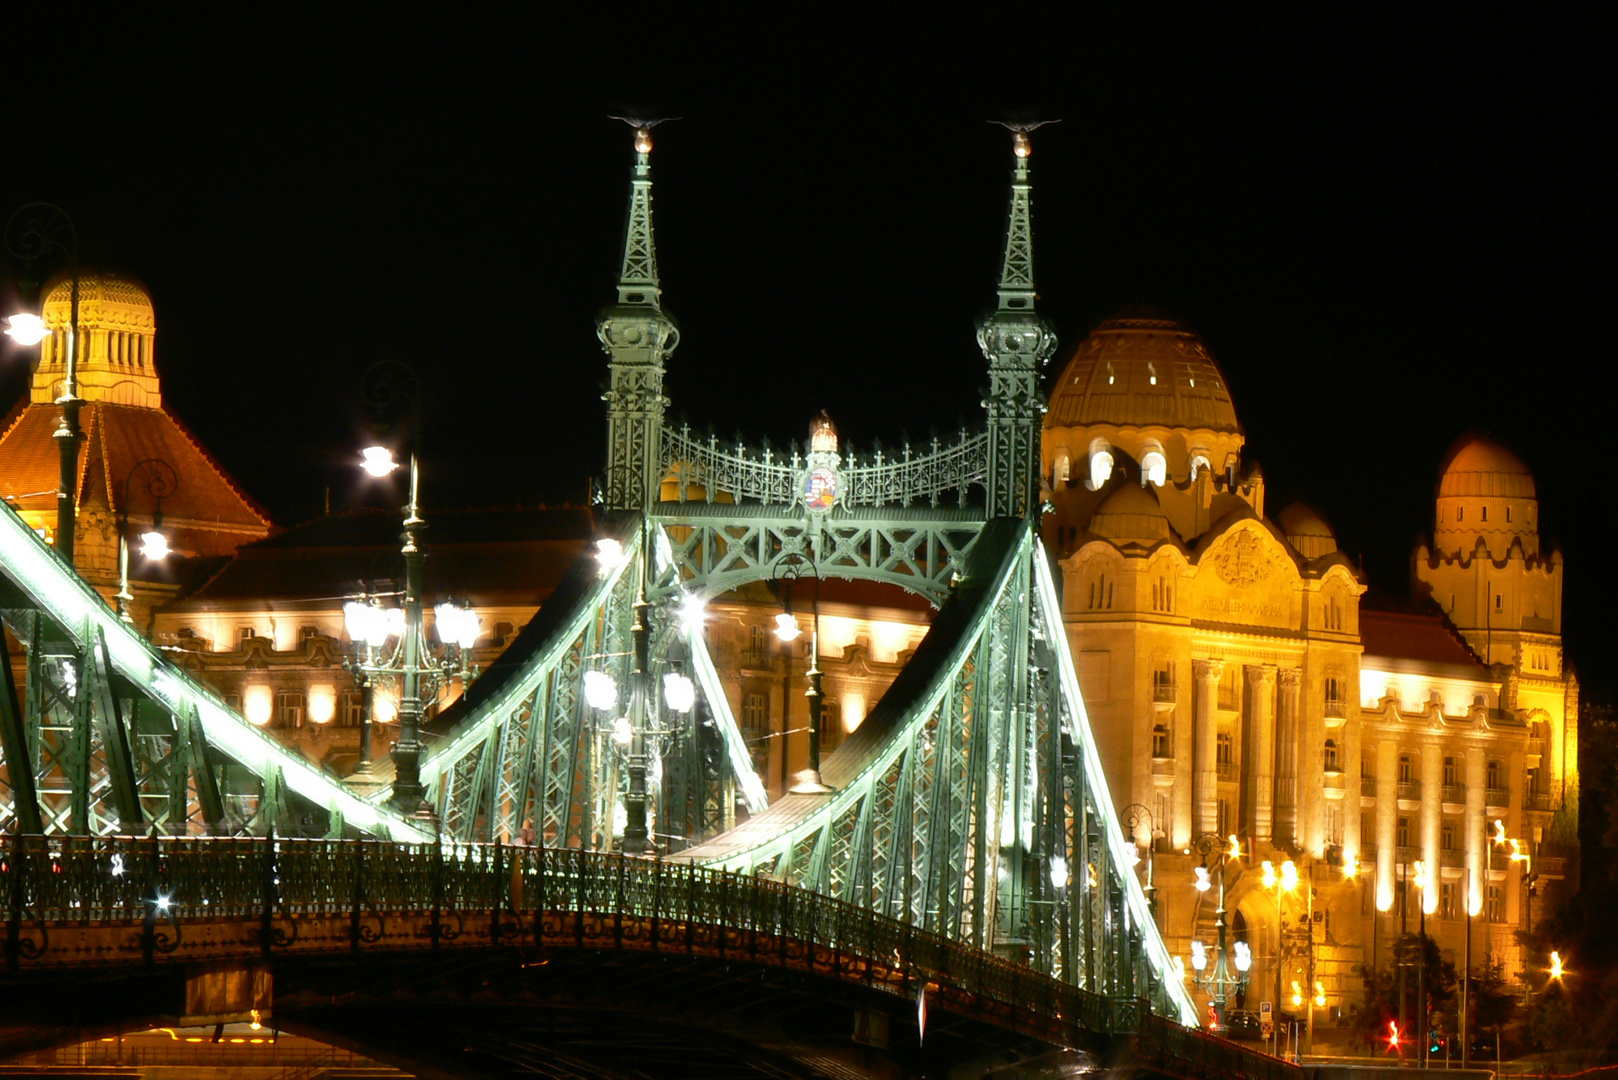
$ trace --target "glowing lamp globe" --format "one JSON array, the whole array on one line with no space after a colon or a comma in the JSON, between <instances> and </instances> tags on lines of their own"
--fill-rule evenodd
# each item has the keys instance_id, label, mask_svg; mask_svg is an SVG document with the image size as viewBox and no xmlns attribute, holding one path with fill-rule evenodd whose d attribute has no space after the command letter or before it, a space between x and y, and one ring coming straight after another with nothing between
<instances>
[{"instance_id":1,"label":"glowing lamp globe","mask_svg":"<svg viewBox=\"0 0 1618 1080\"><path fill-rule=\"evenodd\" d=\"M788 612L784 612L775 616L775 626L774 633L782 642L791 642L800 636L801 630L794 615Z\"/></svg>"},{"instance_id":2,"label":"glowing lamp globe","mask_svg":"<svg viewBox=\"0 0 1618 1080\"><path fill-rule=\"evenodd\" d=\"M1066 887L1070 880L1069 868L1065 857L1058 855L1051 859L1049 870L1050 879L1053 887L1057 889L1062 889Z\"/></svg>"},{"instance_id":3,"label":"glowing lamp globe","mask_svg":"<svg viewBox=\"0 0 1618 1080\"><path fill-rule=\"evenodd\" d=\"M664 702L673 711L681 713L689 712L695 704L695 688L691 680L680 672L670 672L664 676Z\"/></svg>"},{"instance_id":4,"label":"glowing lamp globe","mask_svg":"<svg viewBox=\"0 0 1618 1080\"><path fill-rule=\"evenodd\" d=\"M604 711L612 709L617 704L618 696L617 688L612 676L605 672L592 670L584 673L584 687L586 702L593 709Z\"/></svg>"},{"instance_id":5,"label":"glowing lamp globe","mask_svg":"<svg viewBox=\"0 0 1618 1080\"><path fill-rule=\"evenodd\" d=\"M141 534L141 553L147 560L161 560L167 557L171 552L166 535L159 531L154 530Z\"/></svg>"},{"instance_id":6,"label":"glowing lamp globe","mask_svg":"<svg viewBox=\"0 0 1618 1080\"><path fill-rule=\"evenodd\" d=\"M34 346L44 339L47 332L43 321L39 315L28 313L21 313L8 317L8 329L4 332L21 346Z\"/></svg>"},{"instance_id":7,"label":"glowing lamp globe","mask_svg":"<svg viewBox=\"0 0 1618 1080\"><path fill-rule=\"evenodd\" d=\"M363 449L361 453L361 468L372 477L381 478L390 474L399 467L399 463L395 461L391 450L378 444Z\"/></svg>"}]
</instances>

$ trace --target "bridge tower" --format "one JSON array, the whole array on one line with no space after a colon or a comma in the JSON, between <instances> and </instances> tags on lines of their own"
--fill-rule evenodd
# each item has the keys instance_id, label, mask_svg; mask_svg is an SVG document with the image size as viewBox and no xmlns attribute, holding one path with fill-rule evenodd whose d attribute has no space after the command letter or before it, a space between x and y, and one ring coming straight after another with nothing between
<instances>
[{"instance_id":1,"label":"bridge tower","mask_svg":"<svg viewBox=\"0 0 1618 1080\"><path fill-rule=\"evenodd\" d=\"M1015 162L1004 254L995 310L978 320L978 342L989 364L990 383L986 400L988 435L987 517L1026 516L1038 506L1041 422L1045 407L1040 385L1043 366L1053 352L1057 341L1051 327L1037 313L1033 270L1028 159L1031 149L1028 133L1035 125L1009 125L1012 131Z\"/></svg>"},{"instance_id":2,"label":"bridge tower","mask_svg":"<svg viewBox=\"0 0 1618 1080\"><path fill-rule=\"evenodd\" d=\"M605 503L610 510L646 507L656 500L659 482L660 439L667 400L662 391L666 357L678 346L679 332L675 321L662 310L652 221L651 130L659 121L629 121L634 128L636 160L633 172L622 261L618 277L616 303L602 310L597 319L598 337L609 356L610 384L607 392L608 434Z\"/></svg>"}]
</instances>

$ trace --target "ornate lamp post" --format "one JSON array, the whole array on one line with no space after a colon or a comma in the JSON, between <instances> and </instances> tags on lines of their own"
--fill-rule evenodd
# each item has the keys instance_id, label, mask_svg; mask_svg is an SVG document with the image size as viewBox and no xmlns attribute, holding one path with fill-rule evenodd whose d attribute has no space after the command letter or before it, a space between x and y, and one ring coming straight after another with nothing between
<instances>
[{"instance_id":1,"label":"ornate lamp post","mask_svg":"<svg viewBox=\"0 0 1618 1080\"><path fill-rule=\"evenodd\" d=\"M409 460L409 497L405 509L402 553L405 565L403 609L385 612L378 606L353 600L345 605L345 621L352 641L366 643L366 656L357 666L369 682L387 676L398 682L400 735L391 754L396 769L391 802L401 813L430 816L419 771L420 731L425 696L435 696L445 681L458 675L464 682L472 676L471 651L480 631L476 614L448 603L437 608L439 637L447 650L442 658L433 656L425 641L422 604L424 555L419 535L426 523L419 513L419 473L417 455L413 450ZM419 447L419 385L410 367L392 360L372 365L365 375L364 391L367 402L380 412L403 400L417 411L417 442ZM362 451L362 466L372 477L385 477L399 467L388 447L375 445ZM391 635L399 639L392 654L383 660L378 651ZM362 731L362 748L367 750L367 731ZM384 621L381 627L375 623L379 613Z\"/></svg>"},{"instance_id":2,"label":"ornate lamp post","mask_svg":"<svg viewBox=\"0 0 1618 1080\"><path fill-rule=\"evenodd\" d=\"M1122 812L1124 825L1132 842L1137 834L1139 825L1144 821L1148 828L1147 855L1146 859L1147 869L1144 891L1150 910L1156 914L1154 876L1155 852L1155 823L1151 811L1144 804L1134 803L1124 807Z\"/></svg>"},{"instance_id":3,"label":"ornate lamp post","mask_svg":"<svg viewBox=\"0 0 1618 1080\"><path fill-rule=\"evenodd\" d=\"M795 794L824 794L834 790L823 782L820 767L820 755L823 715L822 673L818 666L819 608L820 578L815 563L802 555L790 554L778 561L774 579L784 582L784 611L776 616L776 636L785 643L790 643L802 634L791 608L791 585L806 572L815 581L812 596L812 624L808 671L806 675L809 716L807 775L788 790ZM783 734L782 754L785 761L788 747Z\"/></svg>"},{"instance_id":4,"label":"ornate lamp post","mask_svg":"<svg viewBox=\"0 0 1618 1080\"><path fill-rule=\"evenodd\" d=\"M1212 886L1208 859L1217 857L1214 869L1218 875L1218 906L1216 912L1216 939L1212 970L1208 970L1207 947L1199 940L1193 940L1191 961L1196 986L1207 994L1215 1008L1214 1031L1224 1028L1229 1000L1245 991L1251 962L1251 951L1246 942L1228 943L1225 916L1225 860L1240 858L1240 849L1235 837L1230 838L1228 849L1224 848L1218 837L1209 834L1199 837L1194 847L1203 857L1203 865L1196 867L1195 889L1206 893ZM1233 975L1230 969L1232 963L1236 969Z\"/></svg>"},{"instance_id":5,"label":"ornate lamp post","mask_svg":"<svg viewBox=\"0 0 1618 1080\"><path fill-rule=\"evenodd\" d=\"M70 314L64 361L64 378L61 395L56 400L62 411L55 435L60 455L55 546L69 565L73 564L76 517L76 482L80 433L78 416L83 401L77 396L77 358L79 342L80 281L76 227L67 213L51 203L37 202L20 207L7 222L4 241L10 254L23 263L25 274L31 275L34 260L56 251L68 257L70 276ZM20 344L30 346L39 343L47 334L41 313L11 315L6 333Z\"/></svg>"},{"instance_id":6,"label":"ornate lamp post","mask_svg":"<svg viewBox=\"0 0 1618 1080\"><path fill-rule=\"evenodd\" d=\"M175 470L165 460L153 458L141 461L132 467L125 480L123 505L119 520L119 590L115 596L117 612L121 620L132 625L133 619L128 603L133 599L129 584L129 516L135 479L140 474L144 491L156 501L151 529L141 536L143 557L159 562L170 553L167 538L160 530L162 525L161 500L172 495L179 485Z\"/></svg>"},{"instance_id":7,"label":"ornate lamp post","mask_svg":"<svg viewBox=\"0 0 1618 1080\"><path fill-rule=\"evenodd\" d=\"M1278 872L1271 861L1267 860L1262 863L1262 883L1265 888L1273 891L1277 914L1277 932L1274 962L1275 966L1275 1000L1278 1017L1282 1000L1283 978L1283 951L1282 947L1283 923L1282 896L1294 890L1299 882L1296 865L1290 860L1284 861ZM1277 1043L1279 1043L1279 1024L1276 1028Z\"/></svg>"}]
</instances>

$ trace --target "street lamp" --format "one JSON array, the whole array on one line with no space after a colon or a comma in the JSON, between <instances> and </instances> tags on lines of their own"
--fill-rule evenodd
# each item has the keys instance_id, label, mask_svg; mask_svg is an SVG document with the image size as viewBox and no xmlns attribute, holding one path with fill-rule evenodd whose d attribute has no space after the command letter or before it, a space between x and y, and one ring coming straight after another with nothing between
<instances>
[{"instance_id":1,"label":"street lamp","mask_svg":"<svg viewBox=\"0 0 1618 1080\"><path fill-rule=\"evenodd\" d=\"M1283 961L1282 939L1284 931L1282 905L1282 895L1295 889L1299 880L1295 864L1290 860L1284 861L1278 872L1270 859L1262 862L1262 883L1265 888L1273 891L1277 914L1277 934L1275 948L1275 1000L1278 1017L1282 1001ZM1279 1024L1275 1028L1277 1040L1279 1044Z\"/></svg>"},{"instance_id":2,"label":"street lamp","mask_svg":"<svg viewBox=\"0 0 1618 1080\"><path fill-rule=\"evenodd\" d=\"M1217 854L1218 890L1218 906L1216 912L1216 942L1212 968L1209 972L1206 946L1199 939L1191 942L1193 977L1195 983L1210 999L1215 1008L1214 1031L1224 1028L1229 999L1245 992L1252 956L1247 942L1236 941L1233 948L1227 947L1227 928L1225 918L1225 860L1241 858L1239 844L1234 835L1229 838L1229 848L1225 848L1217 836L1206 834L1198 838L1196 848L1203 857L1203 865L1197 866L1194 887L1201 893L1212 888L1207 860ZM1234 975L1229 971L1231 962L1237 971Z\"/></svg>"},{"instance_id":3,"label":"street lamp","mask_svg":"<svg viewBox=\"0 0 1618 1080\"><path fill-rule=\"evenodd\" d=\"M25 275L31 275L33 262L55 251L68 257L70 273L70 313L64 358L64 377L61 394L56 400L62 411L55 435L60 455L55 546L69 566L73 565L76 514L75 507L79 441L81 437L78 416L83 403L77 394L77 365L79 342L80 281L76 227L67 213L53 204L35 201L20 208L9 218L5 231L5 244L10 254L22 262ZM21 345L30 346L40 343L48 332L41 313L20 313L10 317L7 333Z\"/></svg>"},{"instance_id":4,"label":"street lamp","mask_svg":"<svg viewBox=\"0 0 1618 1080\"><path fill-rule=\"evenodd\" d=\"M797 578L806 573L815 581L812 596L812 624L808 668L806 675L809 716L807 776L788 790L795 794L824 794L833 791L822 780L820 756L823 715L822 673L818 666L819 610L820 577L814 561L796 553L790 553L777 562L774 579L784 582L784 610L775 617L775 634L785 644L789 644L802 634L791 608L791 588ZM783 732L782 752L783 762L787 761L788 744Z\"/></svg>"},{"instance_id":5,"label":"street lamp","mask_svg":"<svg viewBox=\"0 0 1618 1080\"><path fill-rule=\"evenodd\" d=\"M423 552L419 536L426 523L419 513L419 456L414 449L409 456L409 495L404 511L402 553L405 565L403 608L382 613L383 623L377 622L377 606L362 600L345 603L345 621L351 640L365 643L365 656L356 666L369 684L383 677L396 680L399 689L398 714L400 732L391 754L396 770L390 802L404 815L431 816L419 770L421 749L420 734L424 696L436 696L442 685L457 674L465 684L473 675L471 652L479 631L476 613L451 605L440 605L438 633L445 652L435 657L426 643L423 614ZM413 369L396 361L381 361L366 371L362 387L364 398L380 418L401 402L410 405L415 415L414 439L420 449L420 388ZM384 478L398 467L388 446L374 445L364 450L360 466L370 475ZM368 707L362 732L362 756L368 760L370 712ZM393 651L385 659L379 652L390 636L399 639ZM367 686L368 704L374 703L374 691Z\"/></svg>"},{"instance_id":6,"label":"street lamp","mask_svg":"<svg viewBox=\"0 0 1618 1080\"><path fill-rule=\"evenodd\" d=\"M1144 804L1132 803L1123 808L1123 823L1131 840L1132 850L1137 843L1134 838L1143 819L1148 829L1147 855L1146 859L1147 869L1144 890L1149 909L1155 914L1155 887L1153 882L1155 857L1155 822L1151 811Z\"/></svg>"},{"instance_id":7,"label":"street lamp","mask_svg":"<svg viewBox=\"0 0 1618 1080\"><path fill-rule=\"evenodd\" d=\"M1425 957L1426 949L1425 918L1428 912L1430 903L1435 902L1429 874L1423 861L1418 860L1414 862L1415 874L1414 882L1420 894L1418 925L1419 949L1418 953L1417 1036L1420 1043L1422 1063L1426 1066L1429 1048L1427 1037L1427 1004L1425 992Z\"/></svg>"},{"instance_id":8,"label":"street lamp","mask_svg":"<svg viewBox=\"0 0 1618 1080\"><path fill-rule=\"evenodd\" d=\"M132 467L125 479L123 503L119 517L119 590L115 596L117 613L122 622L133 625L133 617L128 607L132 598L129 581L129 515L135 478L139 473L144 491L156 501L151 528L141 535L141 555L149 561L161 561L171 553L167 538L162 531L162 500L173 495L178 485L177 475L172 466L162 459L150 458L139 462Z\"/></svg>"}]
</instances>

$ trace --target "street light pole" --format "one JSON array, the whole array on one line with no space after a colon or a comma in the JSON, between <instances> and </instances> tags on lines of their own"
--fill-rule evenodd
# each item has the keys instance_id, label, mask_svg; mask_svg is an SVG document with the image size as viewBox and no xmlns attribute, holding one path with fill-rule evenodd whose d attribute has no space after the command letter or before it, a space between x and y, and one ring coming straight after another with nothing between
<instances>
[{"instance_id":1,"label":"street light pole","mask_svg":"<svg viewBox=\"0 0 1618 1080\"><path fill-rule=\"evenodd\" d=\"M795 640L801 632L791 611L790 594L792 583L807 570L814 583L812 596L811 637L808 669L805 674L807 685L806 696L809 713L808 750L808 766L804 779L787 789L794 794L825 794L834 790L823 782L820 765L823 706L822 673L818 666L819 598L820 575L813 560L794 553L784 557L777 567L776 578L785 581L786 599L784 612L776 617L776 634L785 644ZM791 773L786 757L788 748L783 725L783 773Z\"/></svg>"},{"instance_id":2,"label":"street light pole","mask_svg":"<svg viewBox=\"0 0 1618 1080\"><path fill-rule=\"evenodd\" d=\"M129 516L132 499L131 487L136 474L145 470L145 491L156 500L152 529L144 535L142 552L147 558L160 560L169 554L166 539L159 530L162 522L161 501L172 495L178 486L178 478L172 466L162 459L150 458L136 463L126 476L122 509L119 515L119 589L115 596L117 614L123 622L132 626L134 621L129 605L133 598L129 582Z\"/></svg>"},{"instance_id":3,"label":"street light pole","mask_svg":"<svg viewBox=\"0 0 1618 1080\"><path fill-rule=\"evenodd\" d=\"M59 475L55 538L55 546L69 566L73 565L75 543L78 448L81 437L78 416L83 403L77 394L77 361L79 334L80 280L77 232L70 216L56 205L39 201L19 208L7 223L4 240L10 253L30 269L34 260L55 250L67 256L70 270L70 315L66 343L62 392L56 400L62 411L54 437L59 449ZM44 337L43 311L33 320L13 315L8 333L22 344L35 344Z\"/></svg>"},{"instance_id":4,"label":"street light pole","mask_svg":"<svg viewBox=\"0 0 1618 1080\"><path fill-rule=\"evenodd\" d=\"M410 459L409 500L404 521L404 543L402 549L405 565L404 629L399 713L400 736L391 754L395 767L395 778L390 802L402 813L414 816L431 813L425 803L425 789L421 782L419 769L420 749L419 730L423 708L420 694L422 618L422 552L418 533L425 524L418 512L419 471L416 455L412 453Z\"/></svg>"},{"instance_id":5,"label":"street light pole","mask_svg":"<svg viewBox=\"0 0 1618 1080\"><path fill-rule=\"evenodd\" d=\"M628 788L625 798L625 825L620 849L627 854L646 854L655 851L648 825L646 776L647 768L646 738L650 673L651 605L647 597L647 579L650 569L650 538L646 534L644 513L642 519L642 569L637 599L633 607L634 621L631 629L634 657L630 703L630 742L628 750Z\"/></svg>"}]
</instances>

